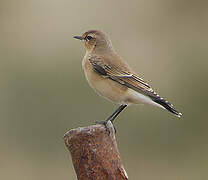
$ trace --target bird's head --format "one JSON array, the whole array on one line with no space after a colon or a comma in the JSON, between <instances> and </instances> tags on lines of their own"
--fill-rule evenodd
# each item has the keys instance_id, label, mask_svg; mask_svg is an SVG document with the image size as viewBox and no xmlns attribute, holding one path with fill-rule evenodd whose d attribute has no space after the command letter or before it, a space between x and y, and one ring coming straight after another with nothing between
<instances>
[{"instance_id":1,"label":"bird's head","mask_svg":"<svg viewBox=\"0 0 208 180\"><path fill-rule=\"evenodd\" d=\"M86 48L88 52L92 52L103 53L110 50L113 50L111 41L110 40L106 34L102 31L96 30L90 30L86 32L81 36L74 36L74 38L84 41L85 45Z\"/></svg>"}]
</instances>

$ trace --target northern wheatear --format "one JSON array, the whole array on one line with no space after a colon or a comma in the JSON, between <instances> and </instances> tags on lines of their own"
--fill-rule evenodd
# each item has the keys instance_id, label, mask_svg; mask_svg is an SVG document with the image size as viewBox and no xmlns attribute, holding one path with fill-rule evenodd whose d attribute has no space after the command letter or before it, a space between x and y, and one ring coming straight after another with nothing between
<instances>
[{"instance_id":1,"label":"northern wheatear","mask_svg":"<svg viewBox=\"0 0 208 180\"><path fill-rule=\"evenodd\" d=\"M91 30L86 32L81 36L74 36L74 38L84 41L86 48L86 53L83 59L82 64L87 80L92 88L100 95L104 97L113 102L120 104L119 108L110 116L104 121L101 122L105 124L109 121L113 121L124 108L131 104L150 104L167 110L179 117L183 115L175 109L172 104L167 101L158 95L144 80L140 78L116 52L113 47L110 39L104 32L96 30Z\"/></svg>"}]
</instances>

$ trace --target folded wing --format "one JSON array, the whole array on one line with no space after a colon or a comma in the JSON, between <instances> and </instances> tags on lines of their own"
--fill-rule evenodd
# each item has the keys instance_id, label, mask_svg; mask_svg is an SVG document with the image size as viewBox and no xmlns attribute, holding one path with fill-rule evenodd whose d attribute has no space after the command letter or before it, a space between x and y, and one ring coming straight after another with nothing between
<instances>
[{"instance_id":1,"label":"folded wing","mask_svg":"<svg viewBox=\"0 0 208 180\"><path fill-rule=\"evenodd\" d=\"M103 76L110 78L110 79L130 88L142 94L147 96L153 100L151 101L153 101L159 104L169 111L173 113L177 116L180 117L182 114L175 109L172 104L167 101L158 95L144 80L134 73L132 73L129 71L123 69L118 66L115 66L115 65L111 63L108 64L102 60L104 58L94 57L89 57L89 60L95 70L98 73Z\"/></svg>"}]
</instances>

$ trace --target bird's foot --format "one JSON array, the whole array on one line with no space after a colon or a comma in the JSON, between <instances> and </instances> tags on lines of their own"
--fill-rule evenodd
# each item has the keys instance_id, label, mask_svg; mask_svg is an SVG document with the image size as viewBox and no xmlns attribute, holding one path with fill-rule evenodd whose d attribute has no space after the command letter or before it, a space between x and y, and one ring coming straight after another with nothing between
<instances>
[{"instance_id":1,"label":"bird's foot","mask_svg":"<svg viewBox=\"0 0 208 180\"><path fill-rule=\"evenodd\" d=\"M108 123L108 121L110 121L110 120L102 120L104 121L98 121L94 122L97 124L101 124L105 126L107 132L110 134L110 127ZM112 123L114 130L116 134L116 129L113 123L112 122L112 120L111 123Z\"/></svg>"}]
</instances>

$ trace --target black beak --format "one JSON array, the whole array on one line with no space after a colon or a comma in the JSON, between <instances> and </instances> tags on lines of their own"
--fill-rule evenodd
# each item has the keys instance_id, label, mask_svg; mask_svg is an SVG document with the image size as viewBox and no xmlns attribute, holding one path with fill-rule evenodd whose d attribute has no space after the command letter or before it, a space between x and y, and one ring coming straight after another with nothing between
<instances>
[{"instance_id":1,"label":"black beak","mask_svg":"<svg viewBox=\"0 0 208 180\"><path fill-rule=\"evenodd\" d=\"M73 38L81 40L85 39L81 36L74 36Z\"/></svg>"}]
</instances>

